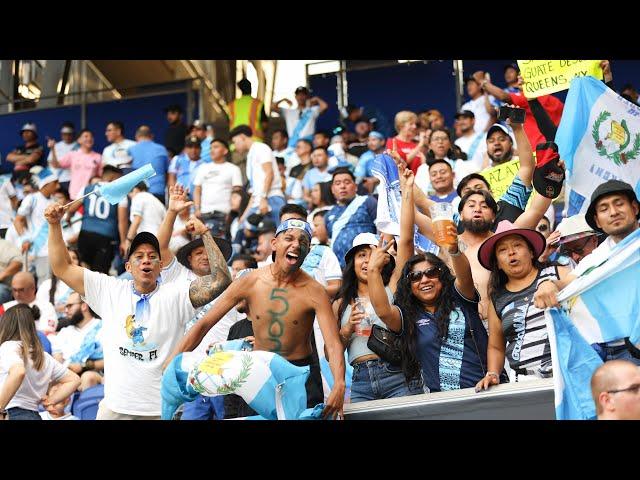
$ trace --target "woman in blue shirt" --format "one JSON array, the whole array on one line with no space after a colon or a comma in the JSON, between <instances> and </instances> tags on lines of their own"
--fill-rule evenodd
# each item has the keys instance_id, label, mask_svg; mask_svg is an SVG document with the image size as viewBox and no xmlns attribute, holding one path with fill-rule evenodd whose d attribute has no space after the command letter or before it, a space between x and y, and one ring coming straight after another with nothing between
<instances>
[{"instance_id":1,"label":"woman in blue shirt","mask_svg":"<svg viewBox=\"0 0 640 480\"><path fill-rule=\"evenodd\" d=\"M456 227L451 224L448 228L448 235L456 240L450 245L441 245L448 250L456 277L454 277L444 261L430 253L414 255L406 263L399 261L397 267L402 269L396 286L395 305L390 304L380 287L380 268L387 262L383 248L373 249L369 263L369 286L371 300L377 314L387 324L402 324L402 367L407 380L422 377L425 385L433 392L475 387L476 383L485 376L488 337L478 314L479 295L475 288L468 259L458 248ZM403 205L400 243L410 242L413 249L413 225L415 216L412 184L414 174L406 173L410 178L403 190Z\"/></svg>"}]
</instances>

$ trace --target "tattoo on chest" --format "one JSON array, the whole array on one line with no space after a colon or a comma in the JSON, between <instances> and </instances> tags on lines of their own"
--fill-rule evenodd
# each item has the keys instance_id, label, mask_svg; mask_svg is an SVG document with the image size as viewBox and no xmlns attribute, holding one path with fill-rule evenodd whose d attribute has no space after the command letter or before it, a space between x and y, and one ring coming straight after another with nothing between
<instances>
[{"instance_id":1,"label":"tattoo on chest","mask_svg":"<svg viewBox=\"0 0 640 480\"><path fill-rule=\"evenodd\" d=\"M458 242L459 250L463 252L467 250L468 248L468 247L463 241L459 239Z\"/></svg>"},{"instance_id":2,"label":"tattoo on chest","mask_svg":"<svg viewBox=\"0 0 640 480\"><path fill-rule=\"evenodd\" d=\"M289 303L287 299L283 294L287 293L287 289L275 288L271 291L270 299L277 301L281 308L277 311L271 309L267 310L270 316L268 331L269 340L273 342L275 346L270 350L277 353L281 351L281 343L280 338L284 333L285 328L283 318L289 311Z\"/></svg>"}]
</instances>

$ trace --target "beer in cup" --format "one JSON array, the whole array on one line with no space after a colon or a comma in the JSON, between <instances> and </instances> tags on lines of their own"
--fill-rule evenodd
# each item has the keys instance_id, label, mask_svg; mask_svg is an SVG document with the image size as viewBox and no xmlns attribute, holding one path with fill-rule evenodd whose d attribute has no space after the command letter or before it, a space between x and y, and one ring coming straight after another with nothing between
<instances>
[{"instance_id":1,"label":"beer in cup","mask_svg":"<svg viewBox=\"0 0 640 480\"><path fill-rule=\"evenodd\" d=\"M453 220L453 208L451 203L445 202L440 202L430 206L432 226L436 243L442 247L453 245L456 243L456 238L447 232L447 226L451 225L455 227Z\"/></svg>"}]
</instances>

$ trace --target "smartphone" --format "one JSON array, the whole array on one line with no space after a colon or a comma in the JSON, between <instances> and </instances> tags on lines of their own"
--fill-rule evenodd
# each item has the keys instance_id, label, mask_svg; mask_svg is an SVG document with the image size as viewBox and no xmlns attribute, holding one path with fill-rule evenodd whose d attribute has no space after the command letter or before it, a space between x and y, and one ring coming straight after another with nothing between
<instances>
[{"instance_id":1,"label":"smartphone","mask_svg":"<svg viewBox=\"0 0 640 480\"><path fill-rule=\"evenodd\" d=\"M510 119L512 123L516 124L520 124L524 123L525 117L525 113L524 109L518 108L514 108L506 106L499 107L498 121L504 121Z\"/></svg>"}]
</instances>

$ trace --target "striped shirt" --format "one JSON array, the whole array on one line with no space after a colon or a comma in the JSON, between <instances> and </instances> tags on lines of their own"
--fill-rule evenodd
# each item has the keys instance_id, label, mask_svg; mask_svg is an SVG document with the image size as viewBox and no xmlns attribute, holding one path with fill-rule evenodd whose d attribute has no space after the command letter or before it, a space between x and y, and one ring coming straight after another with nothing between
<instances>
[{"instance_id":1,"label":"striped shirt","mask_svg":"<svg viewBox=\"0 0 640 480\"><path fill-rule=\"evenodd\" d=\"M519 374L536 375L544 378L552 375L551 354L544 313L544 309L539 309L534 305L533 297L538 286L543 280L553 280L559 278L556 266L549 266L540 270L535 280L527 287L517 292L511 292L503 286L492 296L493 305L502 323L503 333L507 344L505 353L511 367Z\"/></svg>"}]
</instances>

